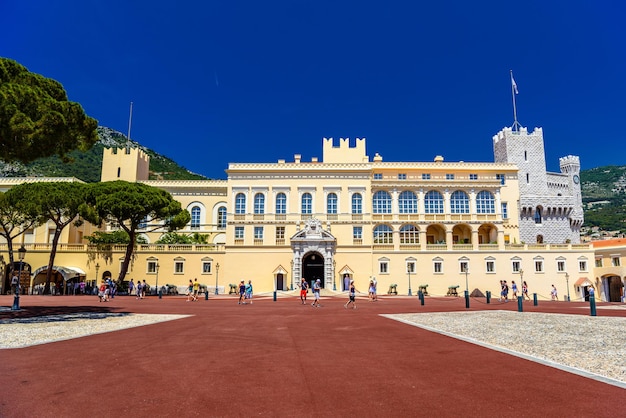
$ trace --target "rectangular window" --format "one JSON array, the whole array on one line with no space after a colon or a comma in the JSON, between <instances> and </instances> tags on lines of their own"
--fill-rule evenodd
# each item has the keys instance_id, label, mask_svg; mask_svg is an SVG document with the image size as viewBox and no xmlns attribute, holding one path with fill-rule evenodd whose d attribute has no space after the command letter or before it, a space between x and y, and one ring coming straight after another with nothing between
<instances>
[{"instance_id":1,"label":"rectangular window","mask_svg":"<svg viewBox=\"0 0 626 418\"><path fill-rule=\"evenodd\" d=\"M446 180L454 180L454 174L446 174Z\"/></svg>"},{"instance_id":2,"label":"rectangular window","mask_svg":"<svg viewBox=\"0 0 626 418\"><path fill-rule=\"evenodd\" d=\"M285 227L283 226L277 226L276 229L276 239L284 239L285 237Z\"/></svg>"},{"instance_id":3,"label":"rectangular window","mask_svg":"<svg viewBox=\"0 0 626 418\"><path fill-rule=\"evenodd\" d=\"M433 264L433 272L437 274L441 274L442 272L442 262L440 261L434 261Z\"/></svg>"},{"instance_id":4,"label":"rectangular window","mask_svg":"<svg viewBox=\"0 0 626 418\"><path fill-rule=\"evenodd\" d=\"M461 273L464 273L469 271L469 266L467 261L461 261L459 264L459 268Z\"/></svg>"},{"instance_id":5,"label":"rectangular window","mask_svg":"<svg viewBox=\"0 0 626 418\"><path fill-rule=\"evenodd\" d=\"M353 239L362 239L363 233L363 231L362 226L354 226L353 229Z\"/></svg>"},{"instance_id":6,"label":"rectangular window","mask_svg":"<svg viewBox=\"0 0 626 418\"><path fill-rule=\"evenodd\" d=\"M506 245L510 244L510 235L506 234L504 236L504 242Z\"/></svg>"},{"instance_id":7,"label":"rectangular window","mask_svg":"<svg viewBox=\"0 0 626 418\"><path fill-rule=\"evenodd\" d=\"M415 273L416 269L416 263L413 261L408 261L406 264L406 272L411 274Z\"/></svg>"},{"instance_id":8,"label":"rectangular window","mask_svg":"<svg viewBox=\"0 0 626 418\"><path fill-rule=\"evenodd\" d=\"M496 179L499 180L501 185L504 185L505 183L505 178L506 178L505 174L496 174Z\"/></svg>"},{"instance_id":9,"label":"rectangular window","mask_svg":"<svg viewBox=\"0 0 626 418\"><path fill-rule=\"evenodd\" d=\"M478 180L478 175L476 174L470 174L469 177L470 180Z\"/></svg>"},{"instance_id":10,"label":"rectangular window","mask_svg":"<svg viewBox=\"0 0 626 418\"><path fill-rule=\"evenodd\" d=\"M539 260L536 260L535 263L535 272L543 272L543 261Z\"/></svg>"},{"instance_id":11,"label":"rectangular window","mask_svg":"<svg viewBox=\"0 0 626 418\"><path fill-rule=\"evenodd\" d=\"M595 260L595 267L603 267L603 262L601 258L599 258Z\"/></svg>"},{"instance_id":12,"label":"rectangular window","mask_svg":"<svg viewBox=\"0 0 626 418\"><path fill-rule=\"evenodd\" d=\"M407 178L407 177L406 173L401 173L399 174L398 175L398 180L406 180Z\"/></svg>"},{"instance_id":13,"label":"rectangular window","mask_svg":"<svg viewBox=\"0 0 626 418\"><path fill-rule=\"evenodd\" d=\"M388 262L386 261L380 261L379 264L379 273L382 274L387 274L388 272Z\"/></svg>"},{"instance_id":14,"label":"rectangular window","mask_svg":"<svg viewBox=\"0 0 626 418\"><path fill-rule=\"evenodd\" d=\"M210 274L212 270L212 262L210 261L203 261L202 268L203 275L204 274Z\"/></svg>"},{"instance_id":15,"label":"rectangular window","mask_svg":"<svg viewBox=\"0 0 626 418\"><path fill-rule=\"evenodd\" d=\"M234 238L237 239L244 239L244 227L242 226L236 226L235 229Z\"/></svg>"},{"instance_id":16,"label":"rectangular window","mask_svg":"<svg viewBox=\"0 0 626 418\"><path fill-rule=\"evenodd\" d=\"M255 226L254 229L254 239L263 239L263 227L257 226Z\"/></svg>"},{"instance_id":17,"label":"rectangular window","mask_svg":"<svg viewBox=\"0 0 626 418\"><path fill-rule=\"evenodd\" d=\"M557 261L557 271L560 272L564 272L566 270L565 261Z\"/></svg>"},{"instance_id":18,"label":"rectangular window","mask_svg":"<svg viewBox=\"0 0 626 418\"><path fill-rule=\"evenodd\" d=\"M487 261L486 264L486 272L489 273L494 273L495 271L495 265L494 261Z\"/></svg>"},{"instance_id":19,"label":"rectangular window","mask_svg":"<svg viewBox=\"0 0 626 418\"><path fill-rule=\"evenodd\" d=\"M621 265L619 257L612 257L612 266L617 267L619 267Z\"/></svg>"},{"instance_id":20,"label":"rectangular window","mask_svg":"<svg viewBox=\"0 0 626 418\"><path fill-rule=\"evenodd\" d=\"M587 262L582 260L580 260L579 263L579 271L582 272L586 272L587 270Z\"/></svg>"},{"instance_id":21,"label":"rectangular window","mask_svg":"<svg viewBox=\"0 0 626 418\"><path fill-rule=\"evenodd\" d=\"M421 177L422 177L422 180L430 180L431 178L431 174L429 173L423 173Z\"/></svg>"},{"instance_id":22,"label":"rectangular window","mask_svg":"<svg viewBox=\"0 0 626 418\"><path fill-rule=\"evenodd\" d=\"M506 202L502 202L501 204L502 216L503 219L508 219L508 206Z\"/></svg>"},{"instance_id":23,"label":"rectangular window","mask_svg":"<svg viewBox=\"0 0 626 418\"><path fill-rule=\"evenodd\" d=\"M156 273L156 267L158 263L157 261L148 261L147 264L147 273L152 273L152 274Z\"/></svg>"},{"instance_id":24,"label":"rectangular window","mask_svg":"<svg viewBox=\"0 0 626 418\"><path fill-rule=\"evenodd\" d=\"M512 264L512 271L515 273L519 273L520 271L520 262L518 261L513 261Z\"/></svg>"},{"instance_id":25,"label":"rectangular window","mask_svg":"<svg viewBox=\"0 0 626 418\"><path fill-rule=\"evenodd\" d=\"M184 262L182 261L175 261L174 267L175 269L174 273L177 274L184 274Z\"/></svg>"},{"instance_id":26,"label":"rectangular window","mask_svg":"<svg viewBox=\"0 0 626 418\"><path fill-rule=\"evenodd\" d=\"M382 178L382 173L374 173L374 180L382 180L383 176Z\"/></svg>"}]
</instances>

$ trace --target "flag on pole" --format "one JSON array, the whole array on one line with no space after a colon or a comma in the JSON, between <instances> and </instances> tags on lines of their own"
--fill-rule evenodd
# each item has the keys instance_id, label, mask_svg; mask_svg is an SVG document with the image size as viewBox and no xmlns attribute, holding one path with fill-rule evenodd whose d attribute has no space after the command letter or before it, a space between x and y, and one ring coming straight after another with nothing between
<instances>
[{"instance_id":1,"label":"flag on pole","mask_svg":"<svg viewBox=\"0 0 626 418\"><path fill-rule=\"evenodd\" d=\"M515 81L512 74L512 70L511 72L511 80L512 86L514 90L515 94L519 94L516 82Z\"/></svg>"}]
</instances>

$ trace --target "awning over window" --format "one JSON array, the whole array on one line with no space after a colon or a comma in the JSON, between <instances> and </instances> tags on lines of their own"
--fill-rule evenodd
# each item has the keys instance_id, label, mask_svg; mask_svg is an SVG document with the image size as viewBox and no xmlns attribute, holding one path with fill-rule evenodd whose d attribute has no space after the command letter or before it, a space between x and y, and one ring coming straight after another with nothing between
<instances>
[{"instance_id":1,"label":"awning over window","mask_svg":"<svg viewBox=\"0 0 626 418\"><path fill-rule=\"evenodd\" d=\"M575 288L576 287L593 286L593 283L586 277L580 277L574 284Z\"/></svg>"}]
</instances>

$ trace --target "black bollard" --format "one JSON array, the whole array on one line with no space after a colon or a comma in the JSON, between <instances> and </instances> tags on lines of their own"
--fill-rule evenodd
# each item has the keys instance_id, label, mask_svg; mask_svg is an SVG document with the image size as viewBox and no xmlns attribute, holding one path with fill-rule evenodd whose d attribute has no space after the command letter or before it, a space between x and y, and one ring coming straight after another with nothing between
<instances>
[{"instance_id":1,"label":"black bollard","mask_svg":"<svg viewBox=\"0 0 626 418\"><path fill-rule=\"evenodd\" d=\"M465 301L465 305L466 309L469 309L470 307L469 293L466 289L466 291L464 291Z\"/></svg>"},{"instance_id":2,"label":"black bollard","mask_svg":"<svg viewBox=\"0 0 626 418\"><path fill-rule=\"evenodd\" d=\"M418 291L418 296L420 300L420 303L423 307L424 303L424 295L422 291L420 291L422 290Z\"/></svg>"},{"instance_id":3,"label":"black bollard","mask_svg":"<svg viewBox=\"0 0 626 418\"><path fill-rule=\"evenodd\" d=\"M533 293L533 303L535 307L536 305L537 307L538 303L537 293Z\"/></svg>"},{"instance_id":4,"label":"black bollard","mask_svg":"<svg viewBox=\"0 0 626 418\"><path fill-rule=\"evenodd\" d=\"M277 299L277 291L274 291L273 294L273 301L275 302Z\"/></svg>"},{"instance_id":5,"label":"black bollard","mask_svg":"<svg viewBox=\"0 0 626 418\"><path fill-rule=\"evenodd\" d=\"M595 296L591 295L590 294L589 300L590 304L590 308L591 316L596 316L596 309Z\"/></svg>"},{"instance_id":6,"label":"black bollard","mask_svg":"<svg viewBox=\"0 0 626 418\"><path fill-rule=\"evenodd\" d=\"M208 288L205 292L205 300L208 300L208 297L209 293Z\"/></svg>"},{"instance_id":7,"label":"black bollard","mask_svg":"<svg viewBox=\"0 0 626 418\"><path fill-rule=\"evenodd\" d=\"M491 297L491 293L490 291L486 291L486 303L489 304L490 304Z\"/></svg>"},{"instance_id":8,"label":"black bollard","mask_svg":"<svg viewBox=\"0 0 626 418\"><path fill-rule=\"evenodd\" d=\"M519 297L517 298L518 306L518 312L523 312L523 297Z\"/></svg>"},{"instance_id":9,"label":"black bollard","mask_svg":"<svg viewBox=\"0 0 626 418\"><path fill-rule=\"evenodd\" d=\"M161 299L162 299L162 291L163 290L159 289L158 294L158 298Z\"/></svg>"}]
</instances>

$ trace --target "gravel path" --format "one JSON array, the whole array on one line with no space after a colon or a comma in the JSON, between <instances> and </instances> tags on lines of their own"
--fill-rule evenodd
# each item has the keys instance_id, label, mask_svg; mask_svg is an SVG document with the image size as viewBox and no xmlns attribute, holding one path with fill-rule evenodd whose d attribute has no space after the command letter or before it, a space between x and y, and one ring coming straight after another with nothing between
<instances>
[{"instance_id":1,"label":"gravel path","mask_svg":"<svg viewBox=\"0 0 626 418\"><path fill-rule=\"evenodd\" d=\"M482 311L478 312L461 312L383 315L389 318L493 348L580 374L608 378L610 383L626 388L626 318L618 317L597 317L577 315L534 313L522 313L506 311Z\"/></svg>"},{"instance_id":2,"label":"gravel path","mask_svg":"<svg viewBox=\"0 0 626 418\"><path fill-rule=\"evenodd\" d=\"M137 314L111 313L77 313L71 314L25 318L21 319L0 320L0 349L18 348L64 340L136 327L183 318L190 315Z\"/></svg>"}]
</instances>

